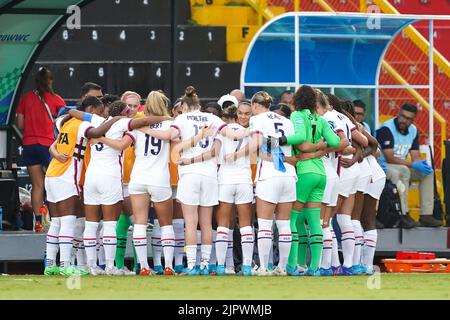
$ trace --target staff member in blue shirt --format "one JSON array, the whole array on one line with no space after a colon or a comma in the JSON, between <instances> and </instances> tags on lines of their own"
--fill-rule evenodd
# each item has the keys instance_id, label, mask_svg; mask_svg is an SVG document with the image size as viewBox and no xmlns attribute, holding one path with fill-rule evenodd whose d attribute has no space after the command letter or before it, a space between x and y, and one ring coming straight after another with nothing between
<instances>
[{"instance_id":1,"label":"staff member in blue shirt","mask_svg":"<svg viewBox=\"0 0 450 320\"><path fill-rule=\"evenodd\" d=\"M437 227L442 226L442 222L432 217L434 205L434 185L433 181L434 177L432 168L426 161L421 159L419 149L418 131L416 127L413 123L417 114L417 107L411 104L406 103L401 108L397 117L385 122L377 132L376 136L382 149L381 161L387 162L387 178L397 185L401 201L402 211L404 215L402 218L402 227L409 228L417 226L432 227ZM415 223L407 214L408 208L408 190L411 181L418 181L420 190L420 205L421 209L420 224ZM411 156L411 160L406 160L409 153Z\"/></svg>"}]
</instances>

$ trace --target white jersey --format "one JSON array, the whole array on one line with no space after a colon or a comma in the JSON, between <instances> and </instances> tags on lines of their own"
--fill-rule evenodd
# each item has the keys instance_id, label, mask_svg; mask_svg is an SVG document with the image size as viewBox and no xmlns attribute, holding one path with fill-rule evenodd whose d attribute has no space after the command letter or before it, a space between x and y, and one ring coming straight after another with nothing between
<instances>
[{"instance_id":1,"label":"white jersey","mask_svg":"<svg viewBox=\"0 0 450 320\"><path fill-rule=\"evenodd\" d=\"M218 161L219 166L218 177L218 184L252 184L251 175L250 159L249 156L240 157L234 163L227 163L225 160L225 155L235 152L247 146L249 142L249 138L247 137L237 141L219 135L215 138L222 142ZM245 129L237 123L227 124L227 128L235 131Z\"/></svg>"},{"instance_id":2,"label":"white jersey","mask_svg":"<svg viewBox=\"0 0 450 320\"><path fill-rule=\"evenodd\" d=\"M273 112L265 112L253 117L250 120L250 128L252 133L259 133L268 138L269 136L274 137L289 136L295 134L294 126L290 120ZM285 162L286 172L282 172L276 169L273 162L260 159L258 159L257 171L255 180L258 181L280 176L291 176L297 178L295 167ZM291 156L292 152L292 148L289 144L281 147L283 153L287 156Z\"/></svg>"},{"instance_id":3,"label":"white jersey","mask_svg":"<svg viewBox=\"0 0 450 320\"><path fill-rule=\"evenodd\" d=\"M337 115L341 114L334 110L330 110L332 111L327 111L323 116L323 117L328 123L331 129L337 134L341 132L345 132L346 128L345 124L342 121ZM326 155L327 156L322 157L323 162L325 167L333 168L336 172L338 165L339 157L339 153L335 152L331 152Z\"/></svg>"},{"instance_id":4,"label":"white jersey","mask_svg":"<svg viewBox=\"0 0 450 320\"><path fill-rule=\"evenodd\" d=\"M122 154L123 152L110 147L102 143L98 143L96 144L91 144L91 158L86 172L86 176L91 175L106 175L122 178ZM119 120L113 124L104 137L115 140L121 140L126 133L134 139L134 138L129 131L129 124L132 119L126 118Z\"/></svg>"},{"instance_id":5,"label":"white jersey","mask_svg":"<svg viewBox=\"0 0 450 320\"><path fill-rule=\"evenodd\" d=\"M135 184L148 185L162 187L170 187L170 175L169 171L170 151L170 141L164 141L148 135L138 130L134 130L129 133L134 137L135 143L135 160L130 179L130 184ZM169 129L173 121L164 121L150 126L151 129L160 131L164 131Z\"/></svg>"},{"instance_id":6,"label":"white jersey","mask_svg":"<svg viewBox=\"0 0 450 320\"><path fill-rule=\"evenodd\" d=\"M352 144L352 132L357 129L356 128L356 127L350 119L345 115L336 111L335 111L337 115L337 118L341 120L342 126L344 128L344 132L349 142L350 147ZM342 155L343 158L352 159L353 155L349 154L351 155Z\"/></svg>"},{"instance_id":7,"label":"white jersey","mask_svg":"<svg viewBox=\"0 0 450 320\"><path fill-rule=\"evenodd\" d=\"M204 126L212 126L217 129L218 134L226 125L220 118L210 113L205 113L197 110L191 112L185 113L178 116L170 126L177 129L181 140L183 141L197 135ZM205 161L182 166L178 166L179 178L184 174L192 173L217 178L217 164L215 159L212 159ZM200 155L207 151L211 150L215 136L210 136L198 142L195 146L183 151L182 156L184 158L192 158Z\"/></svg>"}]
</instances>

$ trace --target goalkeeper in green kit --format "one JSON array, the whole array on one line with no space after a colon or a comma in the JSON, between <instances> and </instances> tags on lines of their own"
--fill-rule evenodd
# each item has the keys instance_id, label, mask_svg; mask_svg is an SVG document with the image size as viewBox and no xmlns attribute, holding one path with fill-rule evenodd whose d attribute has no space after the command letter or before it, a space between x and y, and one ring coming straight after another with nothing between
<instances>
[{"instance_id":1,"label":"goalkeeper in green kit","mask_svg":"<svg viewBox=\"0 0 450 320\"><path fill-rule=\"evenodd\" d=\"M299 88L294 97L294 102L296 111L291 114L291 120L294 124L295 134L290 136L282 136L279 140L280 145L293 145L293 157L286 157L286 161L296 165L298 178L297 185L297 199L291 213L291 223L292 243L288 263L286 270L289 275L310 275L315 276L320 275L319 266L322 252L323 238L320 216L321 204L326 183L326 175L321 156L325 155L323 149L337 147L340 143L340 139L329 126L328 122L315 112L317 99L315 90L311 87L306 85ZM310 266L306 270L306 253L308 237L310 246L311 258ZM309 238L306 229L305 222L309 228ZM300 269L296 266L304 267Z\"/></svg>"}]
</instances>

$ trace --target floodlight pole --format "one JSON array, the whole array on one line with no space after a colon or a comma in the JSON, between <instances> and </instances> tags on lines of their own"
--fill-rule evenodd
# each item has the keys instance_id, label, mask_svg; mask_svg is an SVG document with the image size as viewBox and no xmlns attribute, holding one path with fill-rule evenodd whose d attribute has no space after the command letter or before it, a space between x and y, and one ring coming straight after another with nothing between
<instances>
[{"instance_id":1,"label":"floodlight pole","mask_svg":"<svg viewBox=\"0 0 450 320\"><path fill-rule=\"evenodd\" d=\"M434 155L434 20L429 20L429 134L430 144L432 149ZM445 138L444 136L440 138Z\"/></svg>"}]
</instances>

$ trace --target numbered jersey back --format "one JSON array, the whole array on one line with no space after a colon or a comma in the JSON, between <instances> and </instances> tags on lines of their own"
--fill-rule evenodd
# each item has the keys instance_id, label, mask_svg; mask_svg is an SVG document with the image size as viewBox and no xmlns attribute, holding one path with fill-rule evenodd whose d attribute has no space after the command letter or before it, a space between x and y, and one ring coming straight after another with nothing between
<instances>
[{"instance_id":1,"label":"numbered jersey back","mask_svg":"<svg viewBox=\"0 0 450 320\"><path fill-rule=\"evenodd\" d=\"M292 122L288 119L273 112L266 112L250 118L250 127L253 133L260 133L266 138L270 136L273 137L289 136L294 134L294 128ZM296 177L295 168L291 165L285 162L286 172L284 173L275 169L273 162L261 160L258 165L258 171L256 176L256 180L261 180L275 176L292 176ZM281 147L285 156L291 156L292 152L292 148L289 144Z\"/></svg>"},{"instance_id":2,"label":"numbered jersey back","mask_svg":"<svg viewBox=\"0 0 450 320\"><path fill-rule=\"evenodd\" d=\"M170 177L168 165L170 158L170 141L164 141L148 135L138 130L133 130L131 134L135 139L135 155L136 157L131 175L130 183L134 183L166 187L170 187ZM173 121L164 121L149 127L152 129L160 131L164 131L169 129Z\"/></svg>"}]
</instances>

